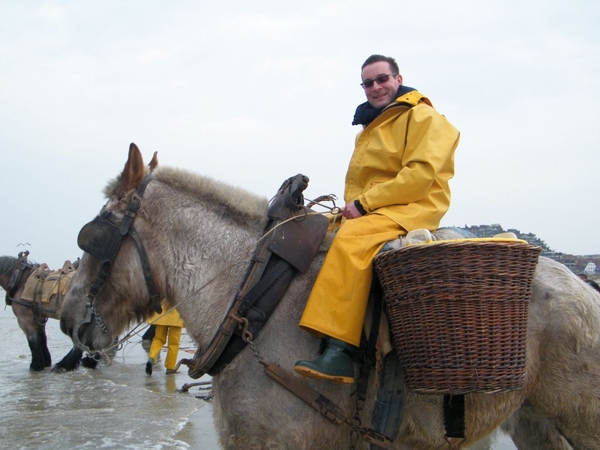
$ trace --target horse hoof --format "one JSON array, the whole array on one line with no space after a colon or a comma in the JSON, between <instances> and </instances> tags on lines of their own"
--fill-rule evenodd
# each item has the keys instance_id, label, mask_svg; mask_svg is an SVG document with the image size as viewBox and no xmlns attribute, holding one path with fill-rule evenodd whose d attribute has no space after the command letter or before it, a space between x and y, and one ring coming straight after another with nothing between
<instances>
[{"instance_id":1,"label":"horse hoof","mask_svg":"<svg viewBox=\"0 0 600 450\"><path fill-rule=\"evenodd\" d=\"M95 358L87 356L81 359L81 365L86 368L92 369L96 369L98 366L98 362Z\"/></svg>"}]
</instances>

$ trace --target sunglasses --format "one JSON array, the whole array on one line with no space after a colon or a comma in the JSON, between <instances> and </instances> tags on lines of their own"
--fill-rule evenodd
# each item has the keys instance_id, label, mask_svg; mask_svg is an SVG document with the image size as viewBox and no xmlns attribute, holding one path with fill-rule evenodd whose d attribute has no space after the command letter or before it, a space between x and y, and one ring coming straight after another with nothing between
<instances>
[{"instance_id":1,"label":"sunglasses","mask_svg":"<svg viewBox=\"0 0 600 450\"><path fill-rule=\"evenodd\" d=\"M365 89L373 87L374 83L377 82L377 84L381 85L387 82L388 81L390 76L395 76L399 74L390 73L392 74L381 74L377 76L374 80L372 79L367 79L363 81L360 85Z\"/></svg>"}]
</instances>

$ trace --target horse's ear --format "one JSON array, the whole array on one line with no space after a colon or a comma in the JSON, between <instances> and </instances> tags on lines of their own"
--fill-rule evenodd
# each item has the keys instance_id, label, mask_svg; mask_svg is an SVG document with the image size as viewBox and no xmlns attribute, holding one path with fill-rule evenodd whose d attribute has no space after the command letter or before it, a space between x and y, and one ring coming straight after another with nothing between
<instances>
[{"instance_id":1,"label":"horse's ear","mask_svg":"<svg viewBox=\"0 0 600 450\"><path fill-rule=\"evenodd\" d=\"M144 162L139 149L133 142L130 145L128 159L124 167L116 192L118 197L122 197L125 193L138 187L144 178L145 172Z\"/></svg>"},{"instance_id":2,"label":"horse's ear","mask_svg":"<svg viewBox=\"0 0 600 450\"><path fill-rule=\"evenodd\" d=\"M150 170L151 173L158 165L157 151L155 151L152 159L148 165Z\"/></svg>"}]
</instances>

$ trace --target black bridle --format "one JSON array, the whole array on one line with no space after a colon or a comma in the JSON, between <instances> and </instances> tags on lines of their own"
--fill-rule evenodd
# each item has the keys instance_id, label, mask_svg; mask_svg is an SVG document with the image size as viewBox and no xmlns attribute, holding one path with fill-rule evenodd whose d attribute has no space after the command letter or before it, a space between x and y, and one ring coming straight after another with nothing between
<instances>
[{"instance_id":1,"label":"black bridle","mask_svg":"<svg viewBox=\"0 0 600 450\"><path fill-rule=\"evenodd\" d=\"M85 351L91 351L88 347L81 343L79 336L79 330L83 325L91 323L93 317L99 328L105 333L111 335L95 306L96 297L107 280L111 267L126 236L132 237L139 254L152 308L158 313L162 312L161 305L161 298L152 277L148 256L143 244L138 234L132 227L133 223L140 205L144 192L152 177L147 175L130 199L127 209L122 219L118 217L103 207L99 214L90 222L83 226L78 236L78 246L85 252L99 260L100 264L100 269L86 297L86 308L84 319L76 324L72 334L72 338L76 346Z\"/></svg>"}]
</instances>

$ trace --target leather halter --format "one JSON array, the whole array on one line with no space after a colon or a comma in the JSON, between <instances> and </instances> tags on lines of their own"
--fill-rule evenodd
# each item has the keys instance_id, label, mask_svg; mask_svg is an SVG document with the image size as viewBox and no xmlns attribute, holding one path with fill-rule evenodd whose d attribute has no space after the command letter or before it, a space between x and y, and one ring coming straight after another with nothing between
<instances>
[{"instance_id":1,"label":"leather halter","mask_svg":"<svg viewBox=\"0 0 600 450\"><path fill-rule=\"evenodd\" d=\"M152 277L148 256L144 246L139 236L132 226L141 202L144 192L152 177L147 175L129 201L128 207L121 219L103 207L99 214L90 222L82 227L78 237L78 246L85 252L98 259L101 265L99 272L86 297L86 311L83 320L77 323L73 331L73 340L76 346L85 351L91 351L88 347L81 343L79 336L79 330L83 325L91 323L93 317L99 328L106 334L110 334L95 305L96 297L106 281L110 272L110 268L116 257L125 237L129 236L133 239L139 254L150 299L153 309L158 313L162 312L161 305L161 298Z\"/></svg>"}]
</instances>

